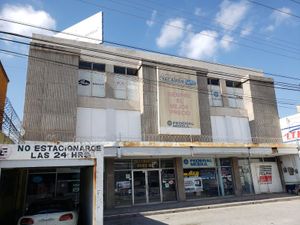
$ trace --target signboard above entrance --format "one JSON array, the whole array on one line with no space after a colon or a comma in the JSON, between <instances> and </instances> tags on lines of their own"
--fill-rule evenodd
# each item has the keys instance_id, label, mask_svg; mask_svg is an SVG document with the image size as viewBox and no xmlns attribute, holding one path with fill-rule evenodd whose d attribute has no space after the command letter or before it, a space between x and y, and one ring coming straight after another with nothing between
<instances>
[{"instance_id":1,"label":"signboard above entrance","mask_svg":"<svg viewBox=\"0 0 300 225\"><path fill-rule=\"evenodd\" d=\"M74 143L61 143L57 144L49 143L35 143L31 144L7 145L0 145L0 160L11 160L46 159L81 159L96 158L96 152L100 152L103 151L101 144L85 144L73 142Z\"/></svg>"},{"instance_id":2,"label":"signboard above entrance","mask_svg":"<svg viewBox=\"0 0 300 225\"><path fill-rule=\"evenodd\" d=\"M193 168L210 167L215 167L215 162L213 158L183 158L183 168Z\"/></svg>"}]
</instances>

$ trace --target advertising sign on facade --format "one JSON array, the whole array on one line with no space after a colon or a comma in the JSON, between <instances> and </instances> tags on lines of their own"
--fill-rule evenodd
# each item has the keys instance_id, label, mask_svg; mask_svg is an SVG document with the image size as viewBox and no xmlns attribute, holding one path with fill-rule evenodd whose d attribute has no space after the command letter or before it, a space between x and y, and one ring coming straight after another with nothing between
<instances>
[{"instance_id":1,"label":"advertising sign on facade","mask_svg":"<svg viewBox=\"0 0 300 225\"><path fill-rule=\"evenodd\" d=\"M297 114L280 119L280 123L282 135L283 143L296 143L300 141L300 113L297 113Z\"/></svg>"},{"instance_id":2,"label":"advertising sign on facade","mask_svg":"<svg viewBox=\"0 0 300 225\"><path fill-rule=\"evenodd\" d=\"M41 144L35 143L37 144L30 144L8 145L0 145L0 160L28 160L37 159L35 160L44 159L76 159L95 158L96 152L100 152L103 151L101 145L86 144L76 143L50 144L44 144L46 143Z\"/></svg>"},{"instance_id":3,"label":"advertising sign on facade","mask_svg":"<svg viewBox=\"0 0 300 225\"><path fill-rule=\"evenodd\" d=\"M199 192L203 191L203 185L201 177L184 177L184 183L185 191L186 193L195 192Z\"/></svg>"},{"instance_id":4,"label":"advertising sign on facade","mask_svg":"<svg viewBox=\"0 0 300 225\"><path fill-rule=\"evenodd\" d=\"M270 165L260 165L259 168L259 183L262 184L272 184L272 166Z\"/></svg>"},{"instance_id":5,"label":"advertising sign on facade","mask_svg":"<svg viewBox=\"0 0 300 225\"><path fill-rule=\"evenodd\" d=\"M215 162L213 158L183 158L183 168L193 168L210 167L215 167Z\"/></svg>"},{"instance_id":6,"label":"advertising sign on facade","mask_svg":"<svg viewBox=\"0 0 300 225\"><path fill-rule=\"evenodd\" d=\"M86 70L79 70L78 89L78 95L83 96L103 97L105 97L105 88L106 78L105 73L92 71Z\"/></svg>"},{"instance_id":7,"label":"advertising sign on facade","mask_svg":"<svg viewBox=\"0 0 300 225\"><path fill-rule=\"evenodd\" d=\"M196 75L190 75L182 73L178 73L161 70L158 70L159 88L159 107L160 129L160 134L170 134L193 135L201 135L200 122L199 112L198 97L198 90L197 79Z\"/></svg>"}]
</instances>

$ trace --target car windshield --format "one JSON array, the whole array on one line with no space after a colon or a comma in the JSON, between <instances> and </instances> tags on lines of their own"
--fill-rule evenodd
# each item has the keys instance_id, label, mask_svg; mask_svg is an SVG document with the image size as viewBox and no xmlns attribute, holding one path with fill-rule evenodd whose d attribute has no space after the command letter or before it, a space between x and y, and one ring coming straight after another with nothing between
<instances>
[{"instance_id":1,"label":"car windshield","mask_svg":"<svg viewBox=\"0 0 300 225\"><path fill-rule=\"evenodd\" d=\"M68 200L41 200L43 201L38 201L31 204L28 209L26 214L29 215L39 214L52 213L58 212L71 211L74 209L73 206L72 201Z\"/></svg>"}]
</instances>

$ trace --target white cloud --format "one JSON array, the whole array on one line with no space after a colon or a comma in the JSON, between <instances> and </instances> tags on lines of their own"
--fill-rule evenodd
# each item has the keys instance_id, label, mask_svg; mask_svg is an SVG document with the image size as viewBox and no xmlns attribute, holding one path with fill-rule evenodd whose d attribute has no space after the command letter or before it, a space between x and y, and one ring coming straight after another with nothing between
<instances>
[{"instance_id":1,"label":"white cloud","mask_svg":"<svg viewBox=\"0 0 300 225\"><path fill-rule=\"evenodd\" d=\"M217 14L215 19L216 23L220 25L223 29L228 30L234 30L240 23L245 17L249 9L249 5L244 1L236 2L232 2L228 0L224 0L220 5L220 10Z\"/></svg>"},{"instance_id":2,"label":"white cloud","mask_svg":"<svg viewBox=\"0 0 300 225\"><path fill-rule=\"evenodd\" d=\"M55 29L56 25L55 19L51 17L48 13L42 10L38 10L34 9L31 5L15 5L5 4L1 9L0 13L0 17L6 19L36 26L43 27L50 29ZM1 21L0 24L0 29L4 31L16 33L30 36L32 33L49 34L52 33L46 30L38 29L33 27L12 23Z\"/></svg>"},{"instance_id":3,"label":"white cloud","mask_svg":"<svg viewBox=\"0 0 300 225\"><path fill-rule=\"evenodd\" d=\"M189 35L186 40L184 40L181 46L180 53L180 54L190 58L197 59L205 59L213 57L216 53L218 49L218 33L214 31L209 30L205 30L198 33Z\"/></svg>"},{"instance_id":4,"label":"white cloud","mask_svg":"<svg viewBox=\"0 0 300 225\"><path fill-rule=\"evenodd\" d=\"M276 11L275 11L271 14L270 18L272 22L271 24L266 27L266 30L269 31L274 31L274 29L283 24L286 23L290 22L290 20L291 16L287 14L286 13L292 13L292 11L291 9L286 7L281 7L283 8L279 8L279 10L285 12L285 13L284 13Z\"/></svg>"},{"instance_id":5,"label":"white cloud","mask_svg":"<svg viewBox=\"0 0 300 225\"><path fill-rule=\"evenodd\" d=\"M206 14L202 9L198 7L199 8L195 8L194 14L197 16L198 16L202 17L206 15Z\"/></svg>"},{"instance_id":6,"label":"white cloud","mask_svg":"<svg viewBox=\"0 0 300 225\"><path fill-rule=\"evenodd\" d=\"M146 24L150 27L151 27L155 24L155 20L157 15L157 11L155 10L153 10L151 16L151 18L150 19L146 21Z\"/></svg>"},{"instance_id":7,"label":"white cloud","mask_svg":"<svg viewBox=\"0 0 300 225\"><path fill-rule=\"evenodd\" d=\"M248 26L244 26L240 33L241 38L242 37L245 37L251 34L253 30L253 26L251 25L246 25Z\"/></svg>"},{"instance_id":8,"label":"white cloud","mask_svg":"<svg viewBox=\"0 0 300 225\"><path fill-rule=\"evenodd\" d=\"M183 35L185 31L185 23L183 18L174 18L166 21L161 30L160 35L156 40L156 44L161 48L164 48L173 46L178 43L183 36Z\"/></svg>"},{"instance_id":9,"label":"white cloud","mask_svg":"<svg viewBox=\"0 0 300 225\"><path fill-rule=\"evenodd\" d=\"M220 47L226 51L227 51L231 50L232 46L232 43L234 39L230 35L226 34L225 34L220 41Z\"/></svg>"}]
</instances>

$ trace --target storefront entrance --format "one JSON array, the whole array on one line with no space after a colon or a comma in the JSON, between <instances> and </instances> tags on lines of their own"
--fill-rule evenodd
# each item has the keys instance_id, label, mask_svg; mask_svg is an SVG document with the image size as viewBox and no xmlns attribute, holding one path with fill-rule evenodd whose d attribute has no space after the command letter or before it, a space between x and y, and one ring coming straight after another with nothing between
<instances>
[{"instance_id":1,"label":"storefront entrance","mask_svg":"<svg viewBox=\"0 0 300 225\"><path fill-rule=\"evenodd\" d=\"M161 170L134 170L132 171L133 183L133 204L158 203L163 201L162 200L161 177Z\"/></svg>"},{"instance_id":2,"label":"storefront entrance","mask_svg":"<svg viewBox=\"0 0 300 225\"><path fill-rule=\"evenodd\" d=\"M176 184L174 163L174 159L126 159L124 160L114 160L114 179L115 183L114 190L114 194L115 206L126 206L144 204L148 204L175 201L177 200Z\"/></svg>"}]
</instances>

